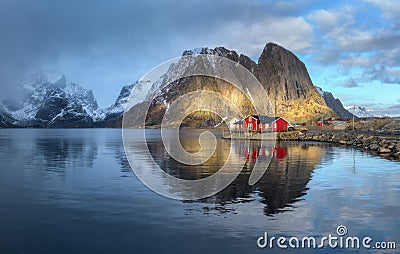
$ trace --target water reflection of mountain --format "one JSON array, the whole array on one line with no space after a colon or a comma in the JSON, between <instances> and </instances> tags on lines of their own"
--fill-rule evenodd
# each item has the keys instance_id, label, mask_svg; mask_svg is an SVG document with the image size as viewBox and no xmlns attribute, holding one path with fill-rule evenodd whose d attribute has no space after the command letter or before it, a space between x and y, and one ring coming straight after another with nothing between
<instances>
[{"instance_id":1,"label":"water reflection of mountain","mask_svg":"<svg viewBox=\"0 0 400 254\"><path fill-rule=\"evenodd\" d=\"M253 199L255 194L261 197L261 202L265 205L264 212L266 215L270 215L286 211L290 208L292 204L299 200L306 194L307 188L307 183L310 181L312 172L316 166L320 163L325 154L325 147L316 144L296 143L278 143L274 149L261 147L260 142L218 140L218 148L216 153L207 162L202 165L196 166L185 166L168 156L161 143L155 143L149 144L149 148L154 158L163 170L177 177L185 179L198 179L214 173L223 165L229 153L230 142L234 142L233 144L236 160L241 160L246 163L241 174L225 189L212 197L201 200L200 202L222 205L241 202L247 202ZM256 185L252 186L248 185L248 180L256 160L259 159L268 158L268 154L272 154L272 159L267 171ZM198 144L197 139L181 139L182 147L196 150ZM218 210L224 210L220 206Z\"/></svg>"},{"instance_id":2,"label":"water reflection of mountain","mask_svg":"<svg viewBox=\"0 0 400 254\"><path fill-rule=\"evenodd\" d=\"M92 168L98 152L99 146L97 142L96 137L90 130L49 130L41 129L35 130L25 129L21 129L16 131L10 131L6 138L0 135L0 151L5 158L19 158L11 164L14 165L19 165L26 170L42 171L47 177L52 175L45 172L53 172L55 176L60 177L61 180L65 180L66 172L78 168L84 168L82 169Z\"/></svg>"},{"instance_id":3,"label":"water reflection of mountain","mask_svg":"<svg viewBox=\"0 0 400 254\"><path fill-rule=\"evenodd\" d=\"M120 166L121 168L121 172L126 173L131 173L133 174L132 170L129 164L129 162L125 154L124 148L122 144L122 140L114 140L116 141L106 143L106 147L109 151L113 151L114 153L114 157L117 162Z\"/></svg>"},{"instance_id":4,"label":"water reflection of mountain","mask_svg":"<svg viewBox=\"0 0 400 254\"><path fill-rule=\"evenodd\" d=\"M308 188L306 187L311 178L312 171L321 161L325 154L325 148L315 144L287 143L278 143L274 150L272 159L267 171L256 185L252 186L247 185L250 173L246 174L242 174L229 186L221 192L210 198L201 201L206 203L225 204L240 202L247 202L252 200L251 196L255 193L262 198L261 201L265 205L264 210L265 215L271 215L289 210L292 204L300 200L302 196L306 195ZM244 147L245 150L249 149L251 154L243 153L244 159L248 160L263 154L265 151L259 151L259 144L250 143L248 148Z\"/></svg>"},{"instance_id":5,"label":"water reflection of mountain","mask_svg":"<svg viewBox=\"0 0 400 254\"><path fill-rule=\"evenodd\" d=\"M67 168L76 167L82 167L89 168L93 166L93 162L97 154L97 145L91 139L77 138L60 138L56 137L54 138L40 137L35 140L34 158L36 162L42 163L46 170L55 171L63 171Z\"/></svg>"},{"instance_id":6,"label":"water reflection of mountain","mask_svg":"<svg viewBox=\"0 0 400 254\"><path fill-rule=\"evenodd\" d=\"M278 143L274 149L261 147L260 142L236 141L217 139L217 151L206 163L196 166L188 166L180 163L171 158L165 150L163 142L156 134L148 143L148 147L154 158L165 171L179 178L188 179L199 179L215 173L226 161L230 152L231 143L233 148L232 168L237 164L244 164L243 171L229 186L219 193L211 197L200 201L207 204L218 205L220 210L231 209L226 204L242 202L247 202L255 198L259 199L264 205L265 214L269 215L285 211L295 202L305 195L307 190L307 184L316 165L320 163L326 152L326 147L314 144L296 143ZM106 131L94 132L87 130L56 130L49 132L42 130L36 131L22 131L11 140L6 137L0 137L0 150L11 155L15 153L25 165L30 165L32 169L43 169L43 171L52 171L64 175L69 170L77 168L87 169L95 167L94 163L98 156L101 164L102 155L113 154L120 164L122 172L131 172L129 164L125 157L120 134ZM256 159L263 160L268 159L268 154L273 155L269 168L258 183L253 186L248 186L248 180L253 168ZM197 136L190 134L182 137L181 142L183 147L187 150L193 152L197 151L200 147Z\"/></svg>"},{"instance_id":7,"label":"water reflection of mountain","mask_svg":"<svg viewBox=\"0 0 400 254\"><path fill-rule=\"evenodd\" d=\"M321 161L324 155L324 148L316 145L306 144L293 144L285 146L284 144L280 147L288 149L288 157L285 159L275 159L271 161L268 171L256 186L259 191L259 195L263 198L262 202L266 205L264 212L268 215L284 211L286 207L301 199L302 196L306 195L307 187L306 187L311 178L311 174L314 169Z\"/></svg>"}]
</instances>

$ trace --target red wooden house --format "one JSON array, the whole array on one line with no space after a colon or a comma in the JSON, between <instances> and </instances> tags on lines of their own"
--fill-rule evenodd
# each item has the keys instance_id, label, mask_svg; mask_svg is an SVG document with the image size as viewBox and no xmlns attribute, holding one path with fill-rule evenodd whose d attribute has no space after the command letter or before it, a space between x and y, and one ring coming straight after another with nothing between
<instances>
[{"instance_id":1,"label":"red wooden house","mask_svg":"<svg viewBox=\"0 0 400 254\"><path fill-rule=\"evenodd\" d=\"M272 123L272 125L271 130L275 132L285 132L289 130L289 128L293 128L289 122L285 119L281 117L277 117Z\"/></svg>"},{"instance_id":2,"label":"red wooden house","mask_svg":"<svg viewBox=\"0 0 400 254\"><path fill-rule=\"evenodd\" d=\"M318 123L317 121L317 126L331 126L331 123L326 121L319 121Z\"/></svg>"},{"instance_id":3,"label":"red wooden house","mask_svg":"<svg viewBox=\"0 0 400 254\"><path fill-rule=\"evenodd\" d=\"M291 126L289 122L285 119L281 117L257 116L259 115L250 115L240 121L238 121L234 123L237 127L236 126L236 130L240 130L245 131L243 130L254 131L264 131L283 132L288 131Z\"/></svg>"}]
</instances>

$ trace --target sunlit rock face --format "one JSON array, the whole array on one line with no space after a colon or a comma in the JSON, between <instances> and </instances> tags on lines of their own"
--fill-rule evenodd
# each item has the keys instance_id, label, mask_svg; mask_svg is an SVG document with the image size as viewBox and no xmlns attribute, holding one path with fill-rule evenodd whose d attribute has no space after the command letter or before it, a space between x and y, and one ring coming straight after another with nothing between
<instances>
[{"instance_id":1,"label":"sunlit rock face","mask_svg":"<svg viewBox=\"0 0 400 254\"><path fill-rule=\"evenodd\" d=\"M218 47L214 49L203 48L184 52L182 56L195 55L214 55L226 58L242 65L258 79L268 96L271 104L275 109L275 114L284 117L293 122L304 122L311 121L328 116L337 117L336 112L327 106L324 99L314 86L310 78L305 65L293 53L274 43L267 43L257 63L248 57L222 47ZM147 95L146 100L152 100L148 113L146 125L156 126L160 125L164 113L171 104L186 93L200 90L217 92L230 100L244 115L256 113L248 98L248 96L227 82L219 79L203 76L199 76L174 80L179 74L183 74L193 69L202 68L189 60L184 59L176 64L171 66L168 71L156 85L163 88L156 93L151 94L155 89L153 84L153 90ZM207 121L211 127L221 120L210 114L197 112L190 124L190 118L184 125L195 127L203 126ZM136 114L143 110L143 104L139 103L130 110L125 116L129 118L131 123L135 121ZM196 106L200 107L213 104L220 109L223 108L219 100L204 100ZM211 64L214 68L218 71L218 66ZM185 115L191 112L180 112ZM227 114L230 109L226 107ZM203 117L203 121L198 120ZM223 70L228 72L231 70Z\"/></svg>"},{"instance_id":2,"label":"sunlit rock face","mask_svg":"<svg viewBox=\"0 0 400 254\"><path fill-rule=\"evenodd\" d=\"M293 122L303 122L318 119L322 116L336 116L335 112L327 106L324 100L314 86L310 78L305 64L298 59L293 53L274 43L268 43L265 47L258 61L257 68L255 72L256 76L267 91L272 103L276 108L276 115L282 116Z\"/></svg>"}]
</instances>

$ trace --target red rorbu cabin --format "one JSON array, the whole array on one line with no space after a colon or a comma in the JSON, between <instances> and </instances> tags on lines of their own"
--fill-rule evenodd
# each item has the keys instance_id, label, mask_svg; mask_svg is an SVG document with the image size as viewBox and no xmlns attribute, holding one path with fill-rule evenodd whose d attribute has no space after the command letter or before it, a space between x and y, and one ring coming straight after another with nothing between
<instances>
[{"instance_id":1,"label":"red rorbu cabin","mask_svg":"<svg viewBox=\"0 0 400 254\"><path fill-rule=\"evenodd\" d=\"M318 123L317 121L317 126L331 126L331 123L326 121L319 121Z\"/></svg>"},{"instance_id":2,"label":"red rorbu cabin","mask_svg":"<svg viewBox=\"0 0 400 254\"><path fill-rule=\"evenodd\" d=\"M257 116L259 115L250 115L248 116L242 120L238 121L234 123L236 126L236 130L240 130L245 131L243 130L254 131L261 131L284 132L288 131L291 126L289 122L285 119L281 117Z\"/></svg>"}]
</instances>

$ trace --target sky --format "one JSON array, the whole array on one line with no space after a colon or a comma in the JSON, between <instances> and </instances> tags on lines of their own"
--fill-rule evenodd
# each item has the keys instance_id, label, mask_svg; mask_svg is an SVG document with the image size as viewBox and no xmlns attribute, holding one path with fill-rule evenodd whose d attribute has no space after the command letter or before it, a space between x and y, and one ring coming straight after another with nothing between
<instances>
[{"instance_id":1,"label":"sky","mask_svg":"<svg viewBox=\"0 0 400 254\"><path fill-rule=\"evenodd\" d=\"M258 1L254 0L232 1L211 1L201 0L189 1L115 0L62 1L58 0L0 0L0 97L16 96L18 84L30 73L37 71L64 73L67 79L93 91L101 107L107 107L114 102L122 86L133 83L157 65L181 55L185 49L222 46L246 55L257 61L266 43L275 42L292 51L306 64L314 85L322 87L326 91L330 91L346 105L366 106L380 113L400 114L400 0L320 1Z\"/></svg>"}]
</instances>

